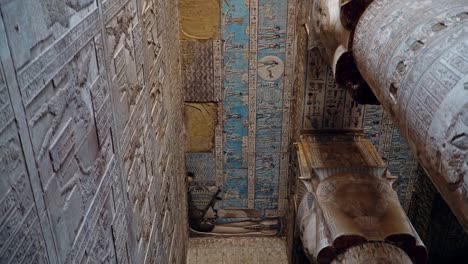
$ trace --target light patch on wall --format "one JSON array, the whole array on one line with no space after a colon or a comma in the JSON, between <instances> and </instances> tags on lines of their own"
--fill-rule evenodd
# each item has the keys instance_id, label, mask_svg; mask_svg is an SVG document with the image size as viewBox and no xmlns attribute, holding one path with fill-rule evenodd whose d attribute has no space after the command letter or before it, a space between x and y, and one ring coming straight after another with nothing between
<instances>
[{"instance_id":1,"label":"light patch on wall","mask_svg":"<svg viewBox=\"0 0 468 264\"><path fill-rule=\"evenodd\" d=\"M185 120L187 132L186 140L186 144L187 152L206 152L211 151L214 145L214 130L216 122L216 117L217 105L214 103L185 103Z\"/></svg>"},{"instance_id":2,"label":"light patch on wall","mask_svg":"<svg viewBox=\"0 0 468 264\"><path fill-rule=\"evenodd\" d=\"M179 2L179 6L181 21L181 39L210 39L214 38L218 35L220 26L220 7L219 0L182 0Z\"/></svg>"}]
</instances>

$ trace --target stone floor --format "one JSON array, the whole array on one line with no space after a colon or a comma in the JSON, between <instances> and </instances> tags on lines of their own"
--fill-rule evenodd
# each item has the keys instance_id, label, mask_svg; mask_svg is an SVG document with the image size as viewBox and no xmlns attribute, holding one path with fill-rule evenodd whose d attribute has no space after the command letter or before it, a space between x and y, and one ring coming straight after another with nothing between
<instances>
[{"instance_id":1,"label":"stone floor","mask_svg":"<svg viewBox=\"0 0 468 264\"><path fill-rule=\"evenodd\" d=\"M191 238L190 241L187 260L187 264L268 264L288 264L287 256L285 239L277 238L248 238L244 237L242 238Z\"/></svg>"}]
</instances>

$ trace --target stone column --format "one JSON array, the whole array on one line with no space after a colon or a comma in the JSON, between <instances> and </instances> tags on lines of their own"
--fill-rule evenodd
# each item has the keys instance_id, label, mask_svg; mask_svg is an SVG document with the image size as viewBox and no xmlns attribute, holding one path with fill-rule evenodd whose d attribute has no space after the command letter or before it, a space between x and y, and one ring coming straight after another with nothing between
<instances>
[{"instance_id":1,"label":"stone column","mask_svg":"<svg viewBox=\"0 0 468 264\"><path fill-rule=\"evenodd\" d=\"M363 263L372 264L376 263L395 264L411 264L413 263L406 253L401 249L395 246L385 243L377 242L375 243L367 243L357 246L351 248L347 250L341 254L330 263L333 264L359 264Z\"/></svg>"},{"instance_id":2,"label":"stone column","mask_svg":"<svg viewBox=\"0 0 468 264\"><path fill-rule=\"evenodd\" d=\"M385 109L390 115L408 141L423 166L465 229L468 230L468 72L468 2L464 0L434 0L418 1L396 0L375 0L364 12L355 28L353 39L352 52L359 71Z\"/></svg>"},{"instance_id":3,"label":"stone column","mask_svg":"<svg viewBox=\"0 0 468 264\"><path fill-rule=\"evenodd\" d=\"M334 263L412 263L426 263L427 253L424 245L408 219L398 200L397 194L392 185L396 178L389 173L386 165L370 142L359 135L328 134L330 135L304 135L297 145L300 176L296 180L296 191L295 196L298 228L305 254L313 263L325 264ZM391 256L392 262L382 262L381 260Z\"/></svg>"}]
</instances>

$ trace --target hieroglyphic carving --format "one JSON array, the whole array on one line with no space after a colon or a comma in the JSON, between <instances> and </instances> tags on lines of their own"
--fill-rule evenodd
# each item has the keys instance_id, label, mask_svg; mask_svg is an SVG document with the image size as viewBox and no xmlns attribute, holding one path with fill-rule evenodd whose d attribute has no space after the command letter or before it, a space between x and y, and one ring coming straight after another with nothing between
<instances>
[{"instance_id":1,"label":"hieroglyphic carving","mask_svg":"<svg viewBox=\"0 0 468 264\"><path fill-rule=\"evenodd\" d=\"M357 68L351 50L351 40L355 25L367 6L373 0L357 1L344 1L334 0L330 1L314 0L311 9L311 16L315 22L309 24L312 37L311 48L323 45L322 54L327 62L332 69L332 73L333 78L342 90L346 90L351 98L360 103L365 104L379 104L366 82L364 81ZM332 116L336 115L332 109Z\"/></svg>"},{"instance_id":2,"label":"hieroglyphic carving","mask_svg":"<svg viewBox=\"0 0 468 264\"><path fill-rule=\"evenodd\" d=\"M420 4L401 1L374 1L359 21L354 38L353 51L360 71L404 136L409 142L412 149L444 196L462 224L468 226L466 203L467 191L465 181L462 176L466 170L466 166L461 161L467 154L466 148L452 141L460 139L464 141L463 132L467 130L466 122L462 121L467 108L465 83L466 79L466 49L468 41L466 37L466 15L468 8L463 1L454 0L448 2L430 1ZM423 14L425 16L413 17L415 12ZM432 17L441 17L437 22ZM385 66L380 64L385 61Z\"/></svg>"},{"instance_id":3,"label":"hieroglyphic carving","mask_svg":"<svg viewBox=\"0 0 468 264\"><path fill-rule=\"evenodd\" d=\"M375 106L367 105L365 109L365 114L363 126L364 133L368 139L378 151L380 156L387 162L389 171L394 175L398 177L398 181L394 185L399 197L401 203L404 210L408 212L409 205L415 184L416 179L418 176L418 163L411 151L408 144L400 134L397 128L393 123L387 113L384 112L381 106Z\"/></svg>"},{"instance_id":4,"label":"hieroglyphic carving","mask_svg":"<svg viewBox=\"0 0 468 264\"><path fill-rule=\"evenodd\" d=\"M246 1L222 1L222 17L221 29L223 42L224 71L223 75L224 93L222 105L223 113L224 142L223 146L224 158L223 170L224 186L224 197L221 207L227 209L247 207L260 210L267 209L265 215L277 216L284 214L278 208L278 204L285 201L289 158L289 123L291 92L294 79L294 49L296 9L295 1L288 2L272 0ZM289 63L290 69L284 67L284 62ZM285 71L290 71L290 77L285 75ZM280 184L283 191L279 195Z\"/></svg>"},{"instance_id":5,"label":"hieroglyphic carving","mask_svg":"<svg viewBox=\"0 0 468 264\"><path fill-rule=\"evenodd\" d=\"M364 107L354 102L350 94L336 84L333 74L332 68L328 64L323 46L319 45L310 47L308 54L308 60L306 88L304 96L304 111L302 125L302 129L307 131L319 129L334 129L357 130L362 129L364 114ZM311 36L313 39L315 36Z\"/></svg>"},{"instance_id":6,"label":"hieroglyphic carving","mask_svg":"<svg viewBox=\"0 0 468 264\"><path fill-rule=\"evenodd\" d=\"M170 263L174 255L182 255L183 244L172 242L184 240L177 236L187 234L184 230L177 235L175 231L175 225L183 225L186 213L173 209L178 207L183 208L185 193L182 189L184 185L183 160L184 140L182 127L183 113L180 107L183 103L183 88L180 75L179 61L178 18L175 14L177 9L177 1L153 1L153 12L146 9L148 17L154 12L154 21L144 21L147 43L147 48L152 55L147 58L149 62L144 77L148 89L142 92L150 95L148 100L141 100L139 104L149 104L148 111L139 112L142 116L139 122L144 123L149 122L149 125L144 125L144 133L142 146L146 163L146 173L140 173L137 177L135 186L138 196L138 202L133 213L140 221L135 221L139 256L132 261L151 263L155 262ZM134 124L131 131L138 135L139 125ZM143 6L150 6L150 0L146 0Z\"/></svg>"},{"instance_id":7,"label":"hieroglyphic carving","mask_svg":"<svg viewBox=\"0 0 468 264\"><path fill-rule=\"evenodd\" d=\"M49 82L61 68L65 64L74 56L76 52L89 42L89 40L100 30L100 22L98 18L98 10L96 9L88 15L76 26L64 36L59 39L53 46L48 48L41 56L21 69L18 80L22 95L26 104L29 104L42 90L46 88L45 84L49 83Z\"/></svg>"},{"instance_id":8,"label":"hieroglyphic carving","mask_svg":"<svg viewBox=\"0 0 468 264\"><path fill-rule=\"evenodd\" d=\"M214 95L214 101L219 102L222 100L222 46L222 41L220 40L213 40L213 77L214 85L213 83Z\"/></svg>"},{"instance_id":9,"label":"hieroglyphic carving","mask_svg":"<svg viewBox=\"0 0 468 264\"><path fill-rule=\"evenodd\" d=\"M49 101L43 104L33 112L31 112L29 122L30 127L34 129L33 137L37 137L35 148L37 161L41 162L48 148L52 147L53 139L61 136L59 129L68 122L67 117L72 118L74 124L81 123L87 131L90 121L90 115L88 107L82 97L85 96L83 90L88 81L88 78L95 78L96 70L95 59L92 61L94 50L94 46L88 43L88 47L84 48L80 54L74 58L70 66L67 66L52 79L52 87L58 90ZM67 110L72 108L76 112L71 116L66 114ZM46 126L42 125L44 120L51 119ZM64 144L70 144L66 138ZM76 138L78 144L81 138ZM41 143L40 137L44 137Z\"/></svg>"},{"instance_id":10,"label":"hieroglyphic carving","mask_svg":"<svg viewBox=\"0 0 468 264\"><path fill-rule=\"evenodd\" d=\"M5 196L0 197L1 222L0 227L0 262L11 263L141 263L142 255L157 249L157 237L148 235L160 223L153 217L158 210L156 198L151 201L147 189L155 185L153 170L167 178L165 192L177 192L177 185L184 185L182 169L183 152L171 149L183 149L182 111L176 107L182 103L178 56L178 18L174 1L144 1L155 4L157 11L148 15L154 23L150 25L143 23L136 0L53 1L14 0L0 3L0 59L2 66L7 65L7 79L0 73L0 163L0 174L7 173L0 181L0 186ZM185 243L171 243L145 261L149 263L167 263L171 254L176 255L184 251ZM173 210L165 234L169 241L175 241L174 226L187 215ZM175 157L164 163L165 171L158 171L160 163L153 162L154 151L161 157L171 151ZM164 204L165 208L184 208L184 204L171 194ZM156 56L144 76L143 68L147 53ZM128 153L132 153L131 165L121 163ZM184 241L188 232L181 230L178 234L179 241ZM160 149L156 149L153 138L163 141ZM162 90L171 97L165 102L162 97ZM160 187L153 192L167 197ZM11 97L14 103L5 104ZM163 122L169 118L174 124ZM142 151L147 159L140 159ZM130 166L130 171L119 171ZM166 52L162 53L162 47L168 47ZM149 106L150 97L153 104Z\"/></svg>"},{"instance_id":11,"label":"hieroglyphic carving","mask_svg":"<svg viewBox=\"0 0 468 264\"><path fill-rule=\"evenodd\" d=\"M291 103L293 90L295 85L295 75L296 59L304 59L302 58L297 58L297 52L295 43L297 28L296 30L297 11L297 2L293 0L288 2L286 48L286 65L284 85L283 100L282 126L281 147L280 175L279 182L279 210L286 210L288 193L288 182L290 155L291 148L290 144L291 134L291 125L292 107Z\"/></svg>"},{"instance_id":12,"label":"hieroglyphic carving","mask_svg":"<svg viewBox=\"0 0 468 264\"><path fill-rule=\"evenodd\" d=\"M256 166L255 157L256 148L257 110L257 76L259 75L258 68L258 53L257 46L258 42L259 10L259 4L258 0L254 0L249 3L249 47L249 80L248 99L249 103L248 108L249 123L248 128L248 145L247 152L248 158L247 162L248 170L248 181L247 185L248 191L248 208L254 208L255 188L255 170Z\"/></svg>"},{"instance_id":13,"label":"hieroglyphic carving","mask_svg":"<svg viewBox=\"0 0 468 264\"><path fill-rule=\"evenodd\" d=\"M104 205L111 190L111 186L112 178L111 174L115 173L116 167L116 163L115 159L112 159L102 177L101 185L96 190L96 195L90 208L86 218L74 242L72 247L69 252L66 256L66 263L71 263L82 260L85 255L85 251L88 243L92 243L92 239L94 236L93 231L98 227L97 222L98 224L101 209Z\"/></svg>"},{"instance_id":14,"label":"hieroglyphic carving","mask_svg":"<svg viewBox=\"0 0 468 264\"><path fill-rule=\"evenodd\" d=\"M0 262L5 263L19 263L22 261L46 263L47 255L45 248L43 235L41 232L37 208L34 199L21 143L6 81L3 70L0 64L0 179L0 242Z\"/></svg>"},{"instance_id":15,"label":"hieroglyphic carving","mask_svg":"<svg viewBox=\"0 0 468 264\"><path fill-rule=\"evenodd\" d=\"M189 253L188 251L187 261L194 264L220 263L227 258L234 263L245 262L245 256L248 256L255 261L257 260L269 263L283 264L288 263L288 257L285 248L287 247L285 242L282 238L266 237L237 237L235 238L206 237L202 238L195 238L191 239Z\"/></svg>"},{"instance_id":16,"label":"hieroglyphic carving","mask_svg":"<svg viewBox=\"0 0 468 264\"><path fill-rule=\"evenodd\" d=\"M20 263L24 260L39 263L47 263L47 257L44 252L44 246L41 240L43 239L41 233L39 224L37 220L36 210L33 207L24 212L24 215L20 215L14 213L8 215L8 220L4 223L2 233L2 238L5 243L0 253L1 255L0 260L4 263ZM16 207L13 211L19 210ZM17 224L21 224L19 226L14 226ZM22 195L22 193L18 193L18 195ZM22 210L26 210L26 208L22 208ZM24 216L24 220L20 217ZM18 229L13 231L15 227ZM9 229L11 233L8 232Z\"/></svg>"},{"instance_id":17,"label":"hieroglyphic carving","mask_svg":"<svg viewBox=\"0 0 468 264\"><path fill-rule=\"evenodd\" d=\"M98 110L95 110L96 114L95 120L97 129L98 138L101 145L103 144L103 143L106 139L107 135L109 135L109 130L111 127L112 119L111 104L111 100L108 95L105 101L103 101Z\"/></svg>"},{"instance_id":18,"label":"hieroglyphic carving","mask_svg":"<svg viewBox=\"0 0 468 264\"><path fill-rule=\"evenodd\" d=\"M243 166L242 147L242 138L250 132L248 128L250 120L249 105L249 34L249 7L244 1L222 1L221 32L223 43L223 73L222 71L224 92L222 102L223 112L223 160L224 182L222 207L234 207L241 208L247 206L248 192L248 175L247 168ZM230 23L235 20L237 23Z\"/></svg>"},{"instance_id":19,"label":"hieroglyphic carving","mask_svg":"<svg viewBox=\"0 0 468 264\"><path fill-rule=\"evenodd\" d=\"M223 97L222 93L223 89L222 82L222 44L221 40L213 40L213 59L214 99L217 103L217 120L215 130L215 151L215 169L216 185L221 189L224 183L223 160L223 112Z\"/></svg>"},{"instance_id":20,"label":"hieroglyphic carving","mask_svg":"<svg viewBox=\"0 0 468 264\"><path fill-rule=\"evenodd\" d=\"M302 124L303 129L309 129L313 128L317 129L321 128L323 123L324 107L325 85L328 67L327 68L321 50L314 46L308 53L307 75L306 79L307 83L304 96L304 114Z\"/></svg>"},{"instance_id":21,"label":"hieroglyphic carving","mask_svg":"<svg viewBox=\"0 0 468 264\"><path fill-rule=\"evenodd\" d=\"M278 79L283 76L283 75L285 68L283 61L279 58L275 56L268 55L268 56L263 57L258 63L258 75L263 79L267 81L274 81Z\"/></svg>"},{"instance_id":22,"label":"hieroglyphic carving","mask_svg":"<svg viewBox=\"0 0 468 264\"><path fill-rule=\"evenodd\" d=\"M135 0L124 4L120 3L115 3L115 5L124 5L114 9L110 6L104 9L104 14L109 14L113 13L113 17L106 17L105 23L105 29L107 37L107 49L111 67L110 66L112 89L114 93L115 109L119 115L117 128L122 142L122 146L124 150L129 141L129 135L124 132L129 132L129 121L131 116L140 108L141 104L138 100L140 99L143 89L139 79L140 69L138 65L144 61L137 62L135 58L135 49L133 39L133 33L142 28L138 26L138 20Z\"/></svg>"},{"instance_id":23,"label":"hieroglyphic carving","mask_svg":"<svg viewBox=\"0 0 468 264\"><path fill-rule=\"evenodd\" d=\"M298 140L302 129L302 123L304 108L305 95L306 75L308 47L308 34L307 29L304 25L298 24L296 26L297 35L296 36L296 60L294 85L294 89L292 91L293 100L291 104L292 105L291 122L293 124L291 127L291 136L295 141ZM297 19L299 24L302 19Z\"/></svg>"},{"instance_id":24,"label":"hieroglyphic carving","mask_svg":"<svg viewBox=\"0 0 468 264\"><path fill-rule=\"evenodd\" d=\"M100 263L115 263L116 254L112 235L111 224L113 218L115 213L111 203L113 202L109 193L105 199L99 212L97 212L97 221L93 231L93 239L89 241L85 248L85 252L87 252L80 261L86 263L91 263L95 262Z\"/></svg>"},{"instance_id":25,"label":"hieroglyphic carving","mask_svg":"<svg viewBox=\"0 0 468 264\"><path fill-rule=\"evenodd\" d=\"M283 134L287 129L281 125L289 121L288 116L283 116L284 112L289 115L287 106L290 95L287 88L288 80L284 73L285 69L284 63L293 60L291 50L286 51L287 34L291 27L290 22L295 23L287 19L295 19L287 15L294 8L287 10L291 5L284 1L259 1L258 32L258 52L259 60L257 64L258 83L256 89L257 98L256 103L256 138L255 161L256 165L255 198L255 208L259 210L266 209L265 215L272 216L284 215L278 207L283 200L279 193L281 182L280 178L281 164L287 158L281 153ZM295 34L294 30L289 32L291 38ZM285 133L285 137L290 136ZM289 146L284 145L285 149Z\"/></svg>"},{"instance_id":26,"label":"hieroglyphic carving","mask_svg":"<svg viewBox=\"0 0 468 264\"><path fill-rule=\"evenodd\" d=\"M55 141L51 144L50 149L50 157L52 161L52 166L54 171L58 171L63 163L65 159L75 146L74 147L75 141L73 128L72 121L68 120L60 134Z\"/></svg>"},{"instance_id":27,"label":"hieroglyphic carving","mask_svg":"<svg viewBox=\"0 0 468 264\"><path fill-rule=\"evenodd\" d=\"M184 142L180 129L182 117L177 110L183 103L183 90L176 91L173 87L181 87L181 82L176 61L178 55L174 47L178 42L173 34L177 34L179 28L170 24L176 24L177 17L169 15L177 8L175 2L165 2L157 1L156 6L164 9L155 12L167 13L167 19L162 19L164 15L158 16L158 30L162 48L158 57L161 62L155 62L151 71L155 73L150 77L156 84L156 89L155 103L152 107L153 122L156 148L154 158L154 178L151 182L149 191L150 197L149 205L151 214L155 216L152 227L151 240L144 260L151 263L155 256L163 262L169 262L172 252L180 252L176 255L181 255L179 248L175 243L174 249L170 249L176 237L174 225L180 222L180 212L172 209L174 204L184 197L173 198L185 192L177 189L184 179L175 175L184 176L179 164ZM172 29L172 34L168 35L168 28ZM167 221L168 217L173 220Z\"/></svg>"},{"instance_id":28,"label":"hieroglyphic carving","mask_svg":"<svg viewBox=\"0 0 468 264\"><path fill-rule=\"evenodd\" d=\"M140 209L145 200L145 194L143 189L148 176L146 170L144 153L145 155L144 134L144 127L142 122L144 121L146 116L142 114L135 126L131 129L135 129L127 147L127 148L123 154L123 161L124 171L127 176L127 190L130 203L134 209L137 205Z\"/></svg>"},{"instance_id":29,"label":"hieroglyphic carving","mask_svg":"<svg viewBox=\"0 0 468 264\"><path fill-rule=\"evenodd\" d=\"M160 58L160 52L162 48L161 36L161 32L160 30L161 24L159 20L164 14L160 13L162 8L160 5L160 0L155 2L151 0L152 1L143 1L142 14L142 22L144 26L144 30L146 34L146 41L147 47L141 50L145 51L145 55L144 62L145 72L149 72L154 69L154 65L157 65ZM154 78L149 78L149 81L154 81Z\"/></svg>"},{"instance_id":30,"label":"hieroglyphic carving","mask_svg":"<svg viewBox=\"0 0 468 264\"><path fill-rule=\"evenodd\" d=\"M129 252L129 234L127 218L126 205L125 201L126 199L123 193L123 190L121 182L122 179L119 171L117 170L113 175L112 189L114 201L114 217L112 221L112 233L115 240L115 249L118 263L132 263Z\"/></svg>"},{"instance_id":31,"label":"hieroglyphic carving","mask_svg":"<svg viewBox=\"0 0 468 264\"><path fill-rule=\"evenodd\" d=\"M339 74L335 68L335 64L340 57L346 50L349 45L345 42L350 32L341 26L340 17L338 6L333 4L336 2L316 1L315 0L313 10L316 21L312 25L310 38L309 64L307 75L307 89L305 93L303 128L307 130L320 129L338 129L357 130L362 129L362 125L364 114L364 108L360 105L353 101L353 94L352 94L336 84L334 75Z\"/></svg>"},{"instance_id":32,"label":"hieroglyphic carving","mask_svg":"<svg viewBox=\"0 0 468 264\"><path fill-rule=\"evenodd\" d=\"M120 115L118 119L117 133L120 145L121 164L126 196L128 196L128 210L131 216L128 231L124 221L126 212L121 212L126 208L122 205L117 207L118 211L116 222L121 229L114 230L114 235L120 237L129 237L129 243L116 242L116 247L121 249L117 254L118 259L124 262L140 262L150 246L149 237L142 227L148 225L148 217L152 218L146 208L149 201L149 196L147 191L153 180L153 168L155 164L152 159L153 146L151 138L155 136L150 129L155 124L149 122L150 118L153 122L161 99L160 89L162 84L157 81L158 69L155 65L161 63L160 56L161 46L159 42L159 35L152 3L145 2L143 7L137 5L136 1L116 2L113 8L109 6L103 13L113 13L112 17L106 17L106 28L108 53L110 57L113 99L114 108ZM134 233L134 237L127 235L125 231ZM144 77L143 69L147 70ZM143 11L140 17L138 11Z\"/></svg>"},{"instance_id":33,"label":"hieroglyphic carving","mask_svg":"<svg viewBox=\"0 0 468 264\"><path fill-rule=\"evenodd\" d=\"M98 77L95 42L91 41L84 45L83 49L74 54L70 61L59 70L44 87L45 87L29 104L26 110L36 161L39 165L39 173L43 182L45 201L49 208L54 208L53 214L50 211L51 227L54 238L63 242L57 249L60 261L70 257L69 252L75 238L81 235L80 229L85 221L84 217L99 184L102 175L100 170L105 163L109 146L102 142L102 152L98 155L97 138L94 121L92 119L92 107L90 95L90 88ZM97 158L96 162L92 158ZM76 216L71 215L76 212Z\"/></svg>"}]
</instances>

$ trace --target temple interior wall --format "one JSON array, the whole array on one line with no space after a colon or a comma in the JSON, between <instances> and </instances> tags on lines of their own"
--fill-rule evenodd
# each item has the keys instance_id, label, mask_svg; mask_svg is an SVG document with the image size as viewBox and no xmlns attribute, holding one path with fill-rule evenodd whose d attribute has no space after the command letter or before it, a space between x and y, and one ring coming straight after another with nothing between
<instances>
[{"instance_id":1,"label":"temple interior wall","mask_svg":"<svg viewBox=\"0 0 468 264\"><path fill-rule=\"evenodd\" d=\"M395 185L400 203L429 250L429 259L435 263L449 255L458 257L468 245L468 238L426 175L388 115L378 106L357 105L346 92L336 85L323 48L311 34L311 0L24 0L0 1L0 263L185 263L189 233L188 229L186 172L191 172L200 184L220 187L222 200L217 205L220 223L257 218L279 218L288 225L279 232L288 238L290 256L300 252L294 241L294 213L290 205L296 166L291 144L303 133L325 133L348 132L363 133L373 144L393 175L399 178Z\"/></svg>"},{"instance_id":2,"label":"temple interior wall","mask_svg":"<svg viewBox=\"0 0 468 264\"><path fill-rule=\"evenodd\" d=\"M179 18L176 0L107 0L53 1L15 0L0 2L0 67L1 116L0 121L0 263L181 263L185 260L187 237L185 185L183 112L180 106L183 101L179 57Z\"/></svg>"}]
</instances>

